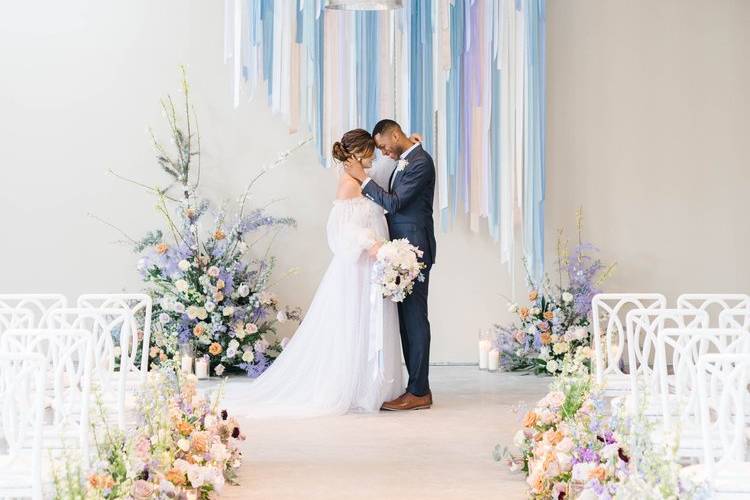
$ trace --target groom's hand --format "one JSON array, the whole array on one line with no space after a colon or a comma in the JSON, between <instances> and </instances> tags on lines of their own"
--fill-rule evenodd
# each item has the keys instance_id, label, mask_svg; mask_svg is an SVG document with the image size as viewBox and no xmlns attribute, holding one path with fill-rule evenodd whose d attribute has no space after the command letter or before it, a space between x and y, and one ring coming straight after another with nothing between
<instances>
[{"instance_id":1,"label":"groom's hand","mask_svg":"<svg viewBox=\"0 0 750 500\"><path fill-rule=\"evenodd\" d=\"M353 157L346 160L345 165L345 169L347 173L361 184L362 184L367 177L367 175L361 162Z\"/></svg>"}]
</instances>

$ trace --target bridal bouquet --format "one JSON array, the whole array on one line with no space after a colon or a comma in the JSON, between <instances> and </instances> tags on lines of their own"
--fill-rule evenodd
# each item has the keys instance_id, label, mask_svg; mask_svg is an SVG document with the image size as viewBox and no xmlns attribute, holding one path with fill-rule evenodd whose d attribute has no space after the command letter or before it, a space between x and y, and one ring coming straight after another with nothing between
<instances>
[{"instance_id":1,"label":"bridal bouquet","mask_svg":"<svg viewBox=\"0 0 750 500\"><path fill-rule=\"evenodd\" d=\"M152 188L136 183L153 191L158 199L157 209L164 218L166 230L154 230L139 240L129 238L135 252L139 254L138 268L154 300L153 345L147 354L153 363L158 364L185 351L196 357L208 358L214 374L221 376L226 367L237 367L251 376L259 376L280 353L287 341L276 336L276 323L300 319L301 310L281 306L278 298L269 290L274 261L267 248L253 253L253 245L265 238L272 242L275 231L296 225L292 218L271 216L263 209L246 210L250 188L269 168L264 168L249 185L240 199L238 209L231 215L224 207L216 208L197 193L200 174L200 146L197 127L191 117L187 83L183 79L184 119L178 120L172 98L162 101L163 111L168 120L175 152L170 152L152 136L159 167L170 176L170 184L164 188ZM288 152L278 158L274 166L288 157Z\"/></svg>"},{"instance_id":2,"label":"bridal bouquet","mask_svg":"<svg viewBox=\"0 0 750 500\"><path fill-rule=\"evenodd\" d=\"M421 271L427 266L418 260L424 254L421 250L410 243L407 238L385 242L378 251L377 260L373 268L373 282L379 287L384 298L388 298L394 302L402 302L412 291L415 280L424 281L424 276Z\"/></svg>"}]
</instances>

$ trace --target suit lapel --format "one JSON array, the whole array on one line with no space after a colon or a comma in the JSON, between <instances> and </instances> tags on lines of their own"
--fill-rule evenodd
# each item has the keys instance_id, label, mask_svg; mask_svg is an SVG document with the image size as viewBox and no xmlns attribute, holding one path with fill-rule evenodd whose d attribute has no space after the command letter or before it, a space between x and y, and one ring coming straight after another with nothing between
<instances>
[{"instance_id":1,"label":"suit lapel","mask_svg":"<svg viewBox=\"0 0 750 500\"><path fill-rule=\"evenodd\" d=\"M396 167L393 171L389 180L389 191L392 191L395 186L398 179L399 174L406 168L408 168L408 164L414 156L418 149L422 148L421 144L416 147L403 159L407 161L406 167L399 173L398 163Z\"/></svg>"}]
</instances>

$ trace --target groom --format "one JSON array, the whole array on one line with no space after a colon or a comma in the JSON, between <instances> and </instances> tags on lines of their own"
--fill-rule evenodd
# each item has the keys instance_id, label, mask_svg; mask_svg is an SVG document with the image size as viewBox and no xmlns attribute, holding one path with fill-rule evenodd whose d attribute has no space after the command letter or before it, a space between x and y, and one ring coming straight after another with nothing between
<instances>
[{"instance_id":1,"label":"groom","mask_svg":"<svg viewBox=\"0 0 750 500\"><path fill-rule=\"evenodd\" d=\"M432 396L428 382L430 338L430 326L428 318L428 291L430 270L435 261L436 245L432 212L435 186L435 170L432 158L422 147L419 142L414 142L405 135L398 123L385 118L377 123L372 133L377 146L383 154L397 161L397 167L391 175L388 190L383 189L370 179L359 162L353 159L347 162L346 171L361 184L362 193L385 209L391 238L395 239L406 238L423 252L423 261L427 267L423 272L425 280L414 285L412 294L398 305L400 329L403 351L410 380L405 393L397 399L383 404L382 409L393 411L424 409L432 406Z\"/></svg>"}]
</instances>

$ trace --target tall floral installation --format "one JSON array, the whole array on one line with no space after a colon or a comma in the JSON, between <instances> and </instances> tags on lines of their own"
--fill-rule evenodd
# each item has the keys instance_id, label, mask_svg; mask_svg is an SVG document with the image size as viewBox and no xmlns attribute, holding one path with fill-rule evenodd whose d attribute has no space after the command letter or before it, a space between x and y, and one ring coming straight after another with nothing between
<instances>
[{"instance_id":1,"label":"tall floral installation","mask_svg":"<svg viewBox=\"0 0 750 500\"><path fill-rule=\"evenodd\" d=\"M510 371L528 370L538 374L584 374L589 372L592 351L590 326L591 304L593 296L601 291L600 286L612 273L614 265L606 266L596 255L598 251L593 245L583 241L583 216L581 208L577 212L577 243L570 252L568 243L560 230L557 243L557 260L558 282L554 284L548 275L540 282L535 282L530 273L526 273L530 290L527 304L509 303L508 311L517 315L517 321L511 325L494 325L495 343L501 354L501 363L504 369Z\"/></svg>"},{"instance_id":2,"label":"tall floral installation","mask_svg":"<svg viewBox=\"0 0 750 500\"><path fill-rule=\"evenodd\" d=\"M282 162L304 142L279 156L274 164L261 170L244 191L233 218L224 207L217 207L199 194L200 168L200 138L189 96L189 88L183 71L182 91L184 99L181 121L171 96L161 101L169 126L173 152L169 152L151 133L159 167L170 177L170 183L165 187L151 188L140 183L135 183L152 191L158 199L157 208L166 223L166 232L156 228L138 241L130 238L134 251L140 255L137 267L154 300L153 344L148 355L157 364L182 352L208 359L215 375L221 375L227 367L237 368L254 377L262 373L283 349L286 339L279 339L276 333L278 323L290 320L300 321L300 309L280 306L278 297L268 289L275 261L267 249L255 257L253 246L278 230L296 226L292 218L269 215L264 208L249 209L248 200L251 188L269 169Z\"/></svg>"},{"instance_id":3,"label":"tall floral installation","mask_svg":"<svg viewBox=\"0 0 750 500\"><path fill-rule=\"evenodd\" d=\"M243 461L239 446L245 438L236 420L220 407L221 389L211 397L205 397L196 388L196 376L181 374L172 362L166 362L161 368L149 372L148 378L137 394L136 425L132 431L125 433L109 426L102 404L92 424L92 432L96 445L96 456L91 470L82 470L79 462L71 459L54 465L53 471L55 498L103 500L172 498L208 499L221 492L225 484L237 484L237 471Z\"/></svg>"}]
</instances>

